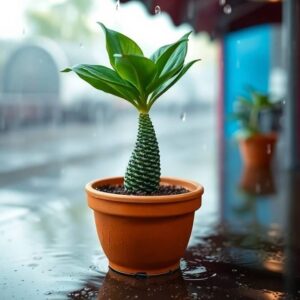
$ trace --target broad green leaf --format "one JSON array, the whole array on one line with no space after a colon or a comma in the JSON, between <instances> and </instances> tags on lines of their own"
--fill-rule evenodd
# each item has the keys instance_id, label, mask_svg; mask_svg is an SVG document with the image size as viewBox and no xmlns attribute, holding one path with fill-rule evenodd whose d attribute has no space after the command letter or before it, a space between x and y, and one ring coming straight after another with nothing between
<instances>
[{"instance_id":1,"label":"broad green leaf","mask_svg":"<svg viewBox=\"0 0 300 300\"><path fill-rule=\"evenodd\" d=\"M138 45L136 45L138 44L128 37L120 33L110 29L106 28L103 23L97 22L101 26L105 33L106 37L106 47L110 62L113 68L115 68L115 63L114 54L129 55L133 54L134 55L138 55L143 56L143 53L141 49Z\"/></svg>"},{"instance_id":2,"label":"broad green leaf","mask_svg":"<svg viewBox=\"0 0 300 300\"><path fill-rule=\"evenodd\" d=\"M169 49L175 45L181 42L181 41L188 40L188 38L192 31L189 32L183 36L176 42L171 44L165 45L161 47L152 54L151 59L152 60L155 62Z\"/></svg>"},{"instance_id":3,"label":"broad green leaf","mask_svg":"<svg viewBox=\"0 0 300 300\"><path fill-rule=\"evenodd\" d=\"M154 90L158 88L172 77L178 73L182 67L187 53L187 47L188 37L191 31L183 36L180 40L173 44L168 45L163 47L159 49L156 55L154 55L157 68L158 76L156 80L148 88L148 92L150 93Z\"/></svg>"},{"instance_id":4,"label":"broad green leaf","mask_svg":"<svg viewBox=\"0 0 300 300\"><path fill-rule=\"evenodd\" d=\"M157 68L154 62L149 59L145 57L133 55L115 55L115 66L116 70L121 77L129 82L137 88L140 92L142 97L146 97L146 88L152 81L156 76Z\"/></svg>"},{"instance_id":5,"label":"broad green leaf","mask_svg":"<svg viewBox=\"0 0 300 300\"><path fill-rule=\"evenodd\" d=\"M73 71L81 78L97 89L101 90L114 95L125 99L134 104L134 100L137 99L138 91L132 86L127 82L122 79L115 71L103 66L97 65L93 65L81 64L75 66L71 68L67 68L61 72L68 72Z\"/></svg>"},{"instance_id":6,"label":"broad green leaf","mask_svg":"<svg viewBox=\"0 0 300 300\"><path fill-rule=\"evenodd\" d=\"M185 65L180 71L176 77L170 80L165 84L156 90L154 92L151 97L150 104L150 108L154 102L163 94L173 86L188 70L192 65L198 61L200 61L200 59L196 59L198 60L194 60Z\"/></svg>"}]
</instances>

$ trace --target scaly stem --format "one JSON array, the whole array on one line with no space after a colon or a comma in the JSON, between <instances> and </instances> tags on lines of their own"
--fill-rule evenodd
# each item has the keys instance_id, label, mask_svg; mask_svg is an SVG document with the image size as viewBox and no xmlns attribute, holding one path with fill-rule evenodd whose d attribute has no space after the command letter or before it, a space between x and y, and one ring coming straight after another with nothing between
<instances>
[{"instance_id":1,"label":"scaly stem","mask_svg":"<svg viewBox=\"0 0 300 300\"><path fill-rule=\"evenodd\" d=\"M148 113L140 113L139 118L139 123L137 140L125 174L124 184L127 191L134 192L143 192L150 193L155 191L158 189L160 181L160 159L159 148L154 128Z\"/></svg>"}]
</instances>

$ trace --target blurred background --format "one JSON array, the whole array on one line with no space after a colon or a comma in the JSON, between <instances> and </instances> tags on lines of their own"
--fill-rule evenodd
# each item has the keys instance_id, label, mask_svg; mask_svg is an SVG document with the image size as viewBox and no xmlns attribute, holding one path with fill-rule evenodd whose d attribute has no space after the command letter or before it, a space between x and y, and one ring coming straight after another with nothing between
<instances>
[{"instance_id":1,"label":"blurred background","mask_svg":"<svg viewBox=\"0 0 300 300\"><path fill-rule=\"evenodd\" d=\"M11 0L0 4L0 264L0 283L3 299L63 299L67 298L132 299L182 299L224 299L224 290L231 299L280 299L285 296L295 300L300 296L299 283L299 246L293 237L299 227L297 196L299 177L298 173L300 157L299 86L299 69L300 7L298 0L200 0L149 0L145 1L87 0ZM172 285L174 281L146 282L141 285L108 274L107 262L97 240L92 214L85 203L84 184L96 178L123 175L136 138L137 128L137 112L124 101L94 89L74 75L59 73L63 68L80 63L98 64L110 66L105 48L105 37L97 21L134 39L148 56L161 46L175 41L191 29L187 60L202 58L178 83L157 101L151 113L160 145L162 175L182 177L200 182L206 188L202 208L197 212L192 236L186 256L182 263L182 274L175 281L179 290ZM229 118L234 109L234 103L238 96L249 97L249 87L269 96L274 108L261 117L260 121L264 128L277 134L278 140L272 168L265 170L249 170L243 166L234 134L240 125ZM167 294L152 286L167 287ZM143 294L149 288L153 294Z\"/></svg>"}]
</instances>

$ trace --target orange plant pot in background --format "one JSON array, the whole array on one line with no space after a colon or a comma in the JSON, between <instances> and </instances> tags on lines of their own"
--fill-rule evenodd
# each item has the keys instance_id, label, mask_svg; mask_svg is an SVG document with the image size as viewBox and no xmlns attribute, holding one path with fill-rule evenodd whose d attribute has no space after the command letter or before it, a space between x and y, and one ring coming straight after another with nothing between
<instances>
[{"instance_id":1,"label":"orange plant pot in background","mask_svg":"<svg viewBox=\"0 0 300 300\"><path fill-rule=\"evenodd\" d=\"M160 196L136 196L120 195L98 191L94 188L105 185L118 185L123 184L123 177L114 177L105 179L92 181L86 185L86 189L89 207L94 210L95 219L98 236L103 249L109 261L109 265L112 269L125 274L134 275L138 273L144 273L148 275L159 275L178 269L180 260L183 256L189 240L193 224L194 216L194 212L201 207L201 199L203 192L203 187L195 182L172 178L161 177L161 185L171 185L182 186L191 192L176 195Z\"/></svg>"},{"instance_id":2,"label":"orange plant pot in background","mask_svg":"<svg viewBox=\"0 0 300 300\"><path fill-rule=\"evenodd\" d=\"M269 134L258 134L246 139L240 140L239 144L242 157L244 162L247 167L269 167L271 163L277 139L277 136L274 132Z\"/></svg>"},{"instance_id":3,"label":"orange plant pot in background","mask_svg":"<svg viewBox=\"0 0 300 300\"><path fill-rule=\"evenodd\" d=\"M275 184L271 168L265 167L244 167L240 182L240 188L245 192L252 195L257 196L270 195L274 193L275 193Z\"/></svg>"}]
</instances>

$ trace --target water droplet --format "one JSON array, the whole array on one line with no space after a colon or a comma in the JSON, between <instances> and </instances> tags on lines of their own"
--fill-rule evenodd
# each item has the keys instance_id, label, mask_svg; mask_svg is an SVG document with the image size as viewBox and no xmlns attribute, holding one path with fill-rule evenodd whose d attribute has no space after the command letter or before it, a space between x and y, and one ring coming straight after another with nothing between
<instances>
[{"instance_id":1,"label":"water droplet","mask_svg":"<svg viewBox=\"0 0 300 300\"><path fill-rule=\"evenodd\" d=\"M120 6L120 0L117 0L116 2L116 6L115 7L117 12L119 10Z\"/></svg>"},{"instance_id":2,"label":"water droplet","mask_svg":"<svg viewBox=\"0 0 300 300\"><path fill-rule=\"evenodd\" d=\"M182 122L185 122L186 120L186 114L184 111L182 114L181 112L180 118Z\"/></svg>"},{"instance_id":3,"label":"water droplet","mask_svg":"<svg viewBox=\"0 0 300 300\"><path fill-rule=\"evenodd\" d=\"M267 146L267 154L270 155L272 151L271 145L269 143Z\"/></svg>"},{"instance_id":4,"label":"water droplet","mask_svg":"<svg viewBox=\"0 0 300 300\"><path fill-rule=\"evenodd\" d=\"M195 5L194 0L190 1L189 0L187 11L187 16L189 20L190 18L190 20L194 18L195 14Z\"/></svg>"},{"instance_id":5,"label":"water droplet","mask_svg":"<svg viewBox=\"0 0 300 300\"><path fill-rule=\"evenodd\" d=\"M223 9L223 12L226 14L231 14L232 13L232 9L231 5L227 4L226 4Z\"/></svg>"},{"instance_id":6,"label":"water droplet","mask_svg":"<svg viewBox=\"0 0 300 300\"><path fill-rule=\"evenodd\" d=\"M161 9L159 5L157 5L156 4L155 9L154 11L156 15L160 14L161 13Z\"/></svg>"},{"instance_id":7,"label":"water droplet","mask_svg":"<svg viewBox=\"0 0 300 300\"><path fill-rule=\"evenodd\" d=\"M255 187L255 189L256 193L260 193L261 192L261 188L260 184L256 184Z\"/></svg>"},{"instance_id":8,"label":"water droplet","mask_svg":"<svg viewBox=\"0 0 300 300\"><path fill-rule=\"evenodd\" d=\"M284 106L286 104L286 100L283 100L282 103Z\"/></svg>"},{"instance_id":9,"label":"water droplet","mask_svg":"<svg viewBox=\"0 0 300 300\"><path fill-rule=\"evenodd\" d=\"M51 292L46 292L45 295L51 295L53 293Z\"/></svg>"},{"instance_id":10,"label":"water droplet","mask_svg":"<svg viewBox=\"0 0 300 300\"><path fill-rule=\"evenodd\" d=\"M222 6L226 4L226 0L219 0L219 5Z\"/></svg>"}]
</instances>

